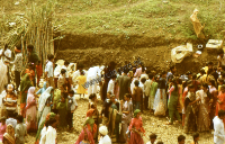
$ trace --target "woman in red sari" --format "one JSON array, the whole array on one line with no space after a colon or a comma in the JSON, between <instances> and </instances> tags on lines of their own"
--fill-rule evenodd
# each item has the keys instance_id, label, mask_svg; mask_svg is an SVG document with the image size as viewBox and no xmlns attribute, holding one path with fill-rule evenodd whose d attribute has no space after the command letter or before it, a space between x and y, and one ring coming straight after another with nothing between
<instances>
[{"instance_id":1,"label":"woman in red sari","mask_svg":"<svg viewBox=\"0 0 225 144\"><path fill-rule=\"evenodd\" d=\"M225 110L225 86L224 85L222 86L221 87L219 94L217 98L216 110L216 114L214 115L218 116L218 111L221 110ZM224 124L225 123L225 119L223 119Z\"/></svg>"},{"instance_id":2,"label":"woman in red sari","mask_svg":"<svg viewBox=\"0 0 225 144\"><path fill-rule=\"evenodd\" d=\"M141 110L137 109L136 109L134 113L134 119L133 117L129 126L130 135L130 139L128 140L128 144L144 144L143 137L144 134L145 136L145 131L143 127L142 117L140 116L141 114Z\"/></svg>"},{"instance_id":3,"label":"woman in red sari","mask_svg":"<svg viewBox=\"0 0 225 144\"><path fill-rule=\"evenodd\" d=\"M94 137L97 131L97 124L96 126L95 121L92 117L92 116L95 111L96 110L92 108L88 110L87 114L87 118L83 126L83 128L80 135L79 136L79 137L75 144L80 144L80 141L81 143L84 139L85 135L89 136L88 137L88 141L89 139L90 144L95 144L94 141L93 137Z\"/></svg>"}]
</instances>

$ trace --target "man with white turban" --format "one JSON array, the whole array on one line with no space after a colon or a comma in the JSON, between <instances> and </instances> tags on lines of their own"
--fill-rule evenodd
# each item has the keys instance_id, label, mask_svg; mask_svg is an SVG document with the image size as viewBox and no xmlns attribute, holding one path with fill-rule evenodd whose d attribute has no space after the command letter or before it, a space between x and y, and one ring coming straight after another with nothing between
<instances>
[{"instance_id":1,"label":"man with white turban","mask_svg":"<svg viewBox=\"0 0 225 144\"><path fill-rule=\"evenodd\" d=\"M106 126L101 126L99 129L100 138L99 143L100 144L112 144L110 137L106 134L108 134L108 130Z\"/></svg>"}]
</instances>

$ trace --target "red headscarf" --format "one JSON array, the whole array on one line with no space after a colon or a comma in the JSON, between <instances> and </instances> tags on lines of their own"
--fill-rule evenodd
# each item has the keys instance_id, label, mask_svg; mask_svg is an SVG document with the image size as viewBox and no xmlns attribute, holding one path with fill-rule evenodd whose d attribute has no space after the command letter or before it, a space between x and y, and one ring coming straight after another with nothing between
<instances>
[{"instance_id":1,"label":"red headscarf","mask_svg":"<svg viewBox=\"0 0 225 144\"><path fill-rule=\"evenodd\" d=\"M86 116L88 117L92 116L93 112L94 114L95 109L92 108L88 110Z\"/></svg>"}]
</instances>

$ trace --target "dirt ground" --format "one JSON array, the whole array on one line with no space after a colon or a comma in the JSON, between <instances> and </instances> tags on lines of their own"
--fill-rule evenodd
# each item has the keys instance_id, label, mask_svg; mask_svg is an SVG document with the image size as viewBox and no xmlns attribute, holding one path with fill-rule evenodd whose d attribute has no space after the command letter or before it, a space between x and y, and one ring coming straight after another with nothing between
<instances>
[{"instance_id":1,"label":"dirt ground","mask_svg":"<svg viewBox=\"0 0 225 144\"><path fill-rule=\"evenodd\" d=\"M144 111L143 115L142 113L143 123L144 128L146 131L146 135L144 139L145 144L148 140L148 136L152 133L156 133L158 136L157 140L161 140L166 144L176 144L178 135L182 134L186 136L186 143L188 144L193 141L192 140L192 136L184 134L181 126L177 124L172 125L174 126L169 126L163 125L167 122L168 118L161 118L150 115L148 111ZM87 97L86 95L86 99L82 100L83 99L80 100L78 95L76 96L78 104L79 105L77 110L75 111L73 120L74 130L73 132L61 131L57 131L57 140L58 144L74 144L76 141L81 131L81 128L86 116L86 114L88 107L88 102ZM201 133L200 135L200 139L199 143L204 144L214 144L213 141L213 134L209 133ZM35 140L35 134L29 134L28 137L28 144L33 144ZM100 103L98 107L99 111L100 111L102 106Z\"/></svg>"}]
</instances>

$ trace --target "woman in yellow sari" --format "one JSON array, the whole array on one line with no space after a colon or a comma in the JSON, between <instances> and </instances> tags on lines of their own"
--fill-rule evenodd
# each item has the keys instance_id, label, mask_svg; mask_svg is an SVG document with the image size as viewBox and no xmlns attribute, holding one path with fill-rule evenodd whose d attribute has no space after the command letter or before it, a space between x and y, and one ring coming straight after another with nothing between
<instances>
[{"instance_id":1,"label":"woman in yellow sari","mask_svg":"<svg viewBox=\"0 0 225 144\"><path fill-rule=\"evenodd\" d=\"M83 99L84 97L87 92L85 86L86 81L86 77L84 71L82 71L80 76L78 76L76 80L78 81L78 86L79 84L77 91L78 94L80 94L80 99L83 93Z\"/></svg>"}]
</instances>

